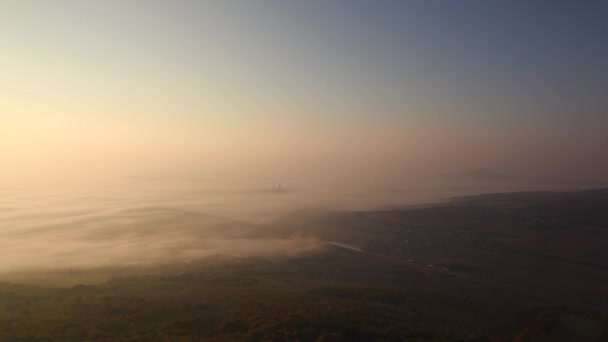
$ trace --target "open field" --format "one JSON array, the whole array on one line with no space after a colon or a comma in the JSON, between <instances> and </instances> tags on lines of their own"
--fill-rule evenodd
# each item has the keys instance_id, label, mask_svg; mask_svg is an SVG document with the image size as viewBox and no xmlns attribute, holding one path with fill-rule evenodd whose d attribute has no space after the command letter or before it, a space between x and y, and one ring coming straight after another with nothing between
<instances>
[{"instance_id":1,"label":"open field","mask_svg":"<svg viewBox=\"0 0 608 342\"><path fill-rule=\"evenodd\" d=\"M0 341L185 341L224 340L357 341L374 340L397 341L600 341L608 339L608 296L605 290L608 279L608 252L604 247L608 237L608 190L562 193L511 193L463 197L437 205L362 212L302 212L290 214L262 228L238 230L239 239L281 239L308 233L319 241L341 241L347 248L328 243L293 255L268 253L254 256L220 255L194 260L124 266L55 270L3 275L0 287Z\"/></svg>"}]
</instances>

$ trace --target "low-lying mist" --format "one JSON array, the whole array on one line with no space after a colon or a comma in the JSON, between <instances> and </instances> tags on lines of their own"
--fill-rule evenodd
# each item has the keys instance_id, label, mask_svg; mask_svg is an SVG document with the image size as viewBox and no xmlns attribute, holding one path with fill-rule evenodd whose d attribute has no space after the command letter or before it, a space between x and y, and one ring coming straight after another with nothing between
<instances>
[{"instance_id":1,"label":"low-lying mist","mask_svg":"<svg viewBox=\"0 0 608 342\"><path fill-rule=\"evenodd\" d=\"M70 203L47 198L38 202L31 198L14 199L11 206L5 205L9 202L5 197L2 215L2 230L0 234L0 248L2 255L0 273L28 271L77 269L114 266L130 266L160 263L185 262L211 256L264 257L284 257L295 256L321 248L322 244L316 237L303 235L273 236L264 231L264 226L234 219L206 215L192 211L177 208L179 201L174 202L175 207L168 206L146 206L146 200L142 199L142 206L117 209L122 204L128 206L130 201L122 202L80 197Z\"/></svg>"},{"instance_id":2,"label":"low-lying mist","mask_svg":"<svg viewBox=\"0 0 608 342\"><path fill-rule=\"evenodd\" d=\"M111 182L77 186L67 183L33 189L0 188L0 273L31 271L80 269L102 267L116 267L192 261L211 256L262 257L292 257L317 250L326 245L318 237L302 232L294 235L271 223L291 211L303 209L350 210L363 210L436 201L458 195L492 191L505 191L549 187L510 181L460 182L450 179L438 177L391 183L328 181L297 179L239 178L228 175L205 173L174 176L131 175Z\"/></svg>"}]
</instances>

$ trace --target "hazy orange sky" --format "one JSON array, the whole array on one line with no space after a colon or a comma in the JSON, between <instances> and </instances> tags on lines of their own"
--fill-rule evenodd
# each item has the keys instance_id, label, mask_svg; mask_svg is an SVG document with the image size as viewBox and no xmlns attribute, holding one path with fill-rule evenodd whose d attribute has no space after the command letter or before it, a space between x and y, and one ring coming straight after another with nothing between
<instances>
[{"instance_id":1,"label":"hazy orange sky","mask_svg":"<svg viewBox=\"0 0 608 342\"><path fill-rule=\"evenodd\" d=\"M602 89L608 89L608 7L601 1L472 2L432 1L262 1L9 1L0 1L0 153L4 185L58 177L124 176L144 172L219 172L267 174L272 179L288 175L375 177L442 173L484 167L508 174L586 181L608 180L608 103Z\"/></svg>"}]
</instances>

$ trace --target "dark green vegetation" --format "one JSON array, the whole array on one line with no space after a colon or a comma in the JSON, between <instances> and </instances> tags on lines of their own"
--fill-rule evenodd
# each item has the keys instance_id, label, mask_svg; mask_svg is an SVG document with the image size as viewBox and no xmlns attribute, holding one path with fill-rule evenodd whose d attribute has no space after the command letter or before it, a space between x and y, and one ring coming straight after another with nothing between
<instances>
[{"instance_id":1,"label":"dark green vegetation","mask_svg":"<svg viewBox=\"0 0 608 342\"><path fill-rule=\"evenodd\" d=\"M406 284L400 287L375 285L362 282L330 280L320 268L347 264L354 258L346 252L337 252L280 262L252 260L215 260L195 265L184 265L150 275L140 274L118 277L102 285L59 288L46 288L7 284L0 286L0 341L78 341L87 340L110 341L140 341L257 340L345 341L386 340L390 341L467 340L473 341L494 340L599 340L601 336L607 337L606 319L592 311L554 305L509 304L502 301L484 301L468 296L458 296L412 289ZM369 263L358 259L364 264L353 268L372 267Z\"/></svg>"},{"instance_id":2,"label":"dark green vegetation","mask_svg":"<svg viewBox=\"0 0 608 342\"><path fill-rule=\"evenodd\" d=\"M113 270L67 271L48 275L71 284L94 279L99 272L110 276L110 280L92 285L49 287L5 283L0 285L0 341L229 341L233 340L270 341L608 341L608 293L608 261L606 247L608 239L608 190L572 193L499 194L470 197L431 207L355 213L298 214L278 222L265 232L272 235L289 235L301 231L311 232L326 240L340 240L356 244L373 253L360 253L328 246L323 250L291 259L208 258L198 262ZM405 258L434 271L428 276L402 263Z\"/></svg>"}]
</instances>

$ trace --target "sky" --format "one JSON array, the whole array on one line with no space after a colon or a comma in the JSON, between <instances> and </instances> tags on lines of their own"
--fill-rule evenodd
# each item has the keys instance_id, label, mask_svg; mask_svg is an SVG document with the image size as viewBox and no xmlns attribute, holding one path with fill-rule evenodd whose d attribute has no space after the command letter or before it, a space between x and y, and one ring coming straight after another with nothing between
<instances>
[{"instance_id":1,"label":"sky","mask_svg":"<svg viewBox=\"0 0 608 342\"><path fill-rule=\"evenodd\" d=\"M398 179L403 175L438 174L482 167L517 176L583 181L608 180L608 64L608 4L604 1L230 1L92 1L0 0L0 158L3 176L0 184L37 183L46 178L91 179L101 175L125 176L150 172L165 173L211 172L267 175L268 179L321 176Z\"/></svg>"}]
</instances>

